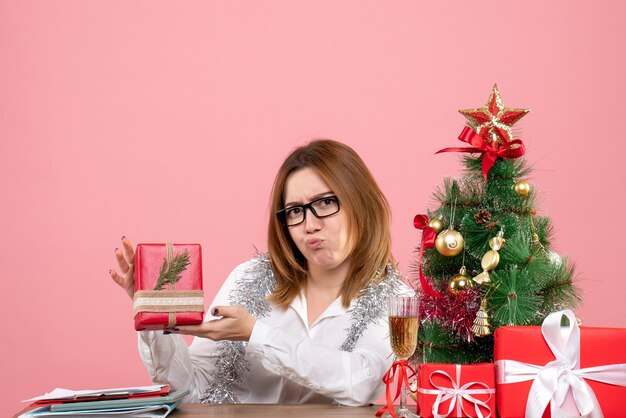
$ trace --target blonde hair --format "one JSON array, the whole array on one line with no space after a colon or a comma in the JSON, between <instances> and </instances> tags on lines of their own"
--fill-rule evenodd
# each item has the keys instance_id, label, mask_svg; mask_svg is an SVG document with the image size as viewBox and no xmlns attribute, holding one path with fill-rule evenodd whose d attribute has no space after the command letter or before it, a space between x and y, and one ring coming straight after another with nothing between
<instances>
[{"instance_id":1,"label":"blonde hair","mask_svg":"<svg viewBox=\"0 0 626 418\"><path fill-rule=\"evenodd\" d=\"M346 213L350 235L349 240L354 246L349 256L351 261L348 275L341 288L342 305L346 308L350 305L350 301L371 283L382 280L388 263L393 262L390 233L390 209L387 201L364 162L352 148L339 142L320 138L294 150L285 160L279 170L274 182L270 205L270 213L268 235L268 250L277 285L269 300L285 310L299 293L307 273L307 262L291 238L286 226L281 223L275 212L283 208L285 187L288 178L293 172L306 167L314 169L333 191L339 200L341 209Z\"/></svg>"}]
</instances>

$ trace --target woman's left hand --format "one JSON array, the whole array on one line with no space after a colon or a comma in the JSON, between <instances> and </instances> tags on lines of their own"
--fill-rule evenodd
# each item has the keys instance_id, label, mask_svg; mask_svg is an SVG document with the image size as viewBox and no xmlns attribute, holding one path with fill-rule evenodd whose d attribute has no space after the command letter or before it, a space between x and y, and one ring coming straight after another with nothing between
<instances>
[{"instance_id":1,"label":"woman's left hand","mask_svg":"<svg viewBox=\"0 0 626 418\"><path fill-rule=\"evenodd\" d=\"M180 325L168 331L175 333L189 335L206 338L216 341L222 340L243 341L249 341L253 329L256 322L255 318L249 314L247 310L239 306L219 306L211 308L213 316L221 316L222 318L208 321L198 325Z\"/></svg>"}]
</instances>

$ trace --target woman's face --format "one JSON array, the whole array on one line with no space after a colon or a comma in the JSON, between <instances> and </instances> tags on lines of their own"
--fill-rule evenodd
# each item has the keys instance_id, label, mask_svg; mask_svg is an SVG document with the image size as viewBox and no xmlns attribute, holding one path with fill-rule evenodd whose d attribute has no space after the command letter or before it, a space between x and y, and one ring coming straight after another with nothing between
<instances>
[{"instance_id":1,"label":"woman's face","mask_svg":"<svg viewBox=\"0 0 626 418\"><path fill-rule=\"evenodd\" d=\"M288 227L291 238L308 262L309 270L314 269L330 270L344 265L349 262L349 255L352 249L348 228L348 222L345 211L341 208L337 213L320 219L313 215L310 209L306 209L305 220L300 224ZM288 176L285 186L285 207L305 204L322 197L334 195L334 191L330 188L314 169L306 167L298 170Z\"/></svg>"}]
</instances>

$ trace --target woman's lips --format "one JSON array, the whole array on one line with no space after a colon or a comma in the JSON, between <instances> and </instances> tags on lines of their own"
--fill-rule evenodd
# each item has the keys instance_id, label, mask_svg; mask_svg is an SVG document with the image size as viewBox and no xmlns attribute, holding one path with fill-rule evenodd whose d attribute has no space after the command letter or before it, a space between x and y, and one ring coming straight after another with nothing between
<instances>
[{"instance_id":1,"label":"woman's lips","mask_svg":"<svg viewBox=\"0 0 626 418\"><path fill-rule=\"evenodd\" d=\"M313 250L317 249L321 247L323 243L323 241L319 239L311 239L306 241L306 247L312 250Z\"/></svg>"}]
</instances>

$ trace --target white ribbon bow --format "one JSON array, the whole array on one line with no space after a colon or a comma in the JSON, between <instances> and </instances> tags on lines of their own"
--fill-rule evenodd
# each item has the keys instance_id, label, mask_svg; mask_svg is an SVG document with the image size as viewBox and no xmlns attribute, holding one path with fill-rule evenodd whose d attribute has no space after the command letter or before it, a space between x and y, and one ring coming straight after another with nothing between
<instances>
[{"instance_id":1,"label":"white ribbon bow","mask_svg":"<svg viewBox=\"0 0 626 418\"><path fill-rule=\"evenodd\" d=\"M437 389L428 389L418 388L419 392L425 394L433 394L437 396L432 408L433 418L445 418L449 416L456 405L456 417L470 416L465 410L462 399L465 399L473 404L475 409L477 418L491 418L491 410L487 404L495 392L495 388L489 388L489 386L482 382L470 382L459 387L461 372L461 364L456 365L456 381L449 374L442 370L437 370L431 373L429 377L431 385ZM436 385L432 379L435 374L443 375L450 380L452 387L447 387ZM439 414L439 405L451 399L448 410L445 414ZM487 400L483 402L471 396L477 394L489 394ZM488 412L487 416L483 416L480 406L484 407ZM475 385L481 386L485 389L470 389L468 388Z\"/></svg>"},{"instance_id":2,"label":"white ribbon bow","mask_svg":"<svg viewBox=\"0 0 626 418\"><path fill-rule=\"evenodd\" d=\"M580 331L574 314L570 309L553 313L547 316L542 325L542 333L556 359L542 366L510 360L499 360L495 362L498 384L515 383L530 380L534 380L529 393L526 408L526 418L541 418L546 408L550 403L552 418L569 418L573 417L604 418L598 401L592 389L584 379L588 379L615 385L626 386L626 363L584 368L580 369ZM562 409L567 394L571 389L579 415L573 415ZM561 327L561 319L564 314L569 321L569 327Z\"/></svg>"}]
</instances>

